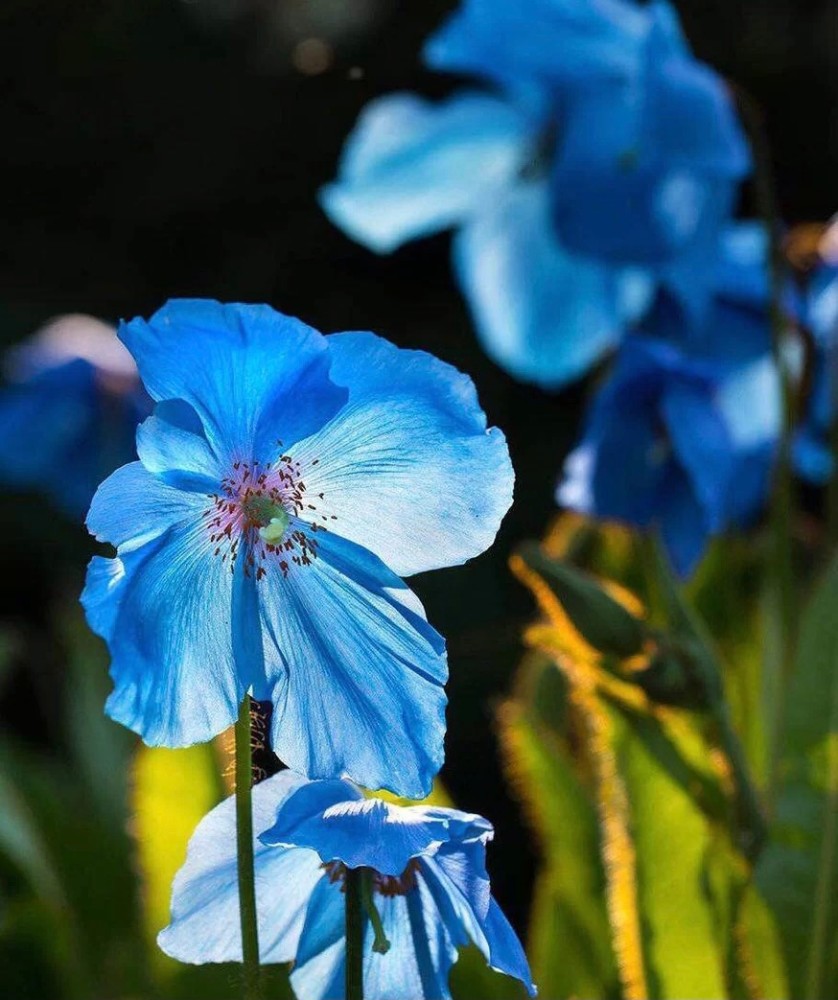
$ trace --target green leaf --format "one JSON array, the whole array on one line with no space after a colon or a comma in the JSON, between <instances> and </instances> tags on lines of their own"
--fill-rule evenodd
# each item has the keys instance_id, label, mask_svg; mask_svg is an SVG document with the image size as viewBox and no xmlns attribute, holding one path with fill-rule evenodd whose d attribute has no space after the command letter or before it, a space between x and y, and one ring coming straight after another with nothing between
<instances>
[{"instance_id":1,"label":"green leaf","mask_svg":"<svg viewBox=\"0 0 838 1000\"><path fill-rule=\"evenodd\" d=\"M528 993L524 987L518 980L495 971L488 966L485 957L474 945L461 949L451 973L449 986L453 997L457 1000L526 1000Z\"/></svg>"},{"instance_id":2,"label":"green leaf","mask_svg":"<svg viewBox=\"0 0 838 1000\"><path fill-rule=\"evenodd\" d=\"M519 674L516 697L504 705L500 715L500 734L509 777L538 835L544 857L544 868L538 879L530 924L529 950L534 977L542 996L557 1000L578 996L596 1000L617 996L618 982L605 904L605 879L599 852L599 834L594 803L577 772L566 736L565 683L556 666L544 657L532 655L525 660Z\"/></svg>"},{"instance_id":3,"label":"green leaf","mask_svg":"<svg viewBox=\"0 0 838 1000\"><path fill-rule=\"evenodd\" d=\"M633 615L601 587L593 577L563 562L549 558L538 543L530 542L521 546L517 553L530 570L538 574L550 588L575 627L591 646L603 653L624 659L641 652L647 633L644 623Z\"/></svg>"},{"instance_id":4,"label":"green leaf","mask_svg":"<svg viewBox=\"0 0 838 1000\"><path fill-rule=\"evenodd\" d=\"M814 1000L838 994L836 935L838 931L838 564L835 560L803 615L795 670L786 699L777 805L772 840L758 866L758 882L779 920L789 978L789 993L800 1000Z\"/></svg>"},{"instance_id":5,"label":"green leaf","mask_svg":"<svg viewBox=\"0 0 838 1000\"><path fill-rule=\"evenodd\" d=\"M650 997L667 998L702 997L719 999L728 995L724 963L716 933L717 915L706 890L707 862L715 837L711 826L691 792L692 772L654 718L637 716L627 718L614 711L617 751L629 801L637 865L638 893L644 933L644 948Z\"/></svg>"}]
</instances>

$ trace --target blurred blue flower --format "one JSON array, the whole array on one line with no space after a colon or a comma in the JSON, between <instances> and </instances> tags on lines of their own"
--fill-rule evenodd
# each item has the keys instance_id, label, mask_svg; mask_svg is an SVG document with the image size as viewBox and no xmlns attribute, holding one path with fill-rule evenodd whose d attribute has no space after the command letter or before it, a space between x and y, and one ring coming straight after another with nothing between
<instances>
[{"instance_id":1,"label":"blurred blue flower","mask_svg":"<svg viewBox=\"0 0 838 1000\"><path fill-rule=\"evenodd\" d=\"M442 763L446 668L443 639L427 624L421 604L399 577L463 562L489 547L512 498L513 475L503 434L487 425L470 378L425 353L401 350L368 332L326 336L265 306L223 305L208 301L172 301L147 322L136 318L119 330L157 407L138 431L139 462L122 467L99 488L87 522L98 539L117 545L117 559L94 558L83 599L92 628L109 643L115 687L106 711L152 744L179 746L208 740L233 722L245 691L273 703L272 746L283 761L311 777L351 776L366 786L421 798Z\"/></svg>"},{"instance_id":2,"label":"blurred blue flower","mask_svg":"<svg viewBox=\"0 0 838 1000\"><path fill-rule=\"evenodd\" d=\"M338 1000L344 996L346 939L344 882L347 869L365 869L375 913L368 913L364 941L364 995L369 1000L448 1000L448 977L459 948L474 942L492 968L519 979L533 996L536 992L524 952L516 936L491 894L485 863L486 844L493 836L492 826L483 818L451 809L418 806L402 807L364 796L346 781L307 782L286 770L255 786L253 793L256 887L262 963L294 962L290 984L300 1000ZM203 819L190 840L186 862L174 880L171 924L161 932L157 941L165 953L185 963L242 961L236 880L235 803L231 796Z\"/></svg>"},{"instance_id":3,"label":"blurred blue flower","mask_svg":"<svg viewBox=\"0 0 838 1000\"><path fill-rule=\"evenodd\" d=\"M0 481L11 488L40 490L48 494L56 505L72 518L82 520L98 484L113 470L136 456L134 443L137 424L150 412L151 403L141 387L132 357L119 342L113 328L92 317L76 314L56 317L24 344L9 351L6 357L6 384L0 392Z\"/></svg>"},{"instance_id":4,"label":"blurred blue flower","mask_svg":"<svg viewBox=\"0 0 838 1000\"><path fill-rule=\"evenodd\" d=\"M328 216L354 239L379 252L389 252L407 241L449 228L457 229L453 253L456 274L486 352L513 376L554 388L580 376L616 345L652 300L654 278L699 316L710 296L716 241L734 206L738 183L751 167L747 145L723 81L690 55L674 9L663 0L645 5L621 0L532 0L518 5L489 0L466 0L426 45L425 59L435 69L473 74L500 88L499 92L463 91L436 105L405 93L379 99L366 108L344 149L337 181L323 189L321 201Z\"/></svg>"},{"instance_id":5,"label":"blurred blue flower","mask_svg":"<svg viewBox=\"0 0 838 1000\"><path fill-rule=\"evenodd\" d=\"M540 141L548 124L534 107L477 91L464 91L436 105L406 93L377 100L366 108L344 150L337 182L323 189L320 200L328 216L354 239L379 252L388 252L409 240L453 227L458 228L453 250L455 273L468 301L481 343L494 361L519 378L545 386L558 386L583 374L621 339L624 327L649 298L644 277L568 253L557 238L551 219L549 184L541 159Z\"/></svg>"},{"instance_id":6,"label":"blurred blue flower","mask_svg":"<svg viewBox=\"0 0 838 1000\"><path fill-rule=\"evenodd\" d=\"M691 575L710 537L734 525L744 525L761 511L768 495L781 422L780 386L772 354L764 264L767 243L761 228L745 224L726 233L715 278L716 295L706 320L694 329L679 302L662 292L641 332L623 343L612 374L595 398L580 445L570 455L556 496L561 505L595 516L620 520L640 527L659 531L674 568L681 576Z\"/></svg>"}]
</instances>

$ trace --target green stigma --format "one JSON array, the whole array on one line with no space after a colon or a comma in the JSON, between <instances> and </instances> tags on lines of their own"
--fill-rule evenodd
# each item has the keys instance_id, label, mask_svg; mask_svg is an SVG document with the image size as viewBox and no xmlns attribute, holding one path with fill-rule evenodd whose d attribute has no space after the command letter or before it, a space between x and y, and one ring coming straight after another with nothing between
<instances>
[{"instance_id":1,"label":"green stigma","mask_svg":"<svg viewBox=\"0 0 838 1000\"><path fill-rule=\"evenodd\" d=\"M267 544L276 544L281 541L288 526L291 519L285 510L280 508L275 511L275 516L272 516L267 524L259 529L259 535Z\"/></svg>"},{"instance_id":2,"label":"green stigma","mask_svg":"<svg viewBox=\"0 0 838 1000\"><path fill-rule=\"evenodd\" d=\"M253 526L258 526L260 537L269 544L276 544L281 540L290 522L290 516L283 506L272 497L259 494L247 496L242 505L243 511Z\"/></svg>"}]
</instances>

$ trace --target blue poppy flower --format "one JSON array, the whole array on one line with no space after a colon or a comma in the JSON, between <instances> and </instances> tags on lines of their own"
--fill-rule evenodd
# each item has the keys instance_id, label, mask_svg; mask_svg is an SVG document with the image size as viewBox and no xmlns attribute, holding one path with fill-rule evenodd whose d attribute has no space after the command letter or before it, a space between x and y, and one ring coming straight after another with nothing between
<instances>
[{"instance_id":1,"label":"blue poppy flower","mask_svg":"<svg viewBox=\"0 0 838 1000\"><path fill-rule=\"evenodd\" d=\"M463 562L488 548L511 501L513 476L504 436L487 425L470 378L425 353L401 350L368 332L326 336L265 306L223 305L208 301L172 301L147 321L135 319L119 330L157 407L138 430L139 461L119 469L98 489L87 522L96 537L117 546L117 559L93 559L83 600L91 625L110 645L114 686L107 712L152 744L181 746L210 739L232 723L245 692L273 703L272 746L286 764L313 777L351 776L366 786L421 798L442 763L446 668L443 639L427 624L421 604L399 577Z\"/></svg>"},{"instance_id":2,"label":"blue poppy flower","mask_svg":"<svg viewBox=\"0 0 838 1000\"><path fill-rule=\"evenodd\" d=\"M6 359L7 384L0 392L0 481L11 488L42 490L71 518L82 519L100 481L116 468L135 457L136 425L150 412L151 402L141 388L134 361L116 338L115 329L92 317L78 314L55 318L24 344L8 352Z\"/></svg>"},{"instance_id":3,"label":"blue poppy flower","mask_svg":"<svg viewBox=\"0 0 838 1000\"><path fill-rule=\"evenodd\" d=\"M311 782L285 771L253 787L256 889L262 963L294 962L290 983L300 1000L339 1000L344 994L346 952L344 879L348 868L365 870L375 911L365 917L363 960L364 994L367 1000L448 1000L448 975L460 948L473 942L492 968L519 979L533 996L536 992L522 946L491 894L484 853L494 830L484 818L451 809L394 805L375 798L364 798L355 787L342 780ZM237 895L234 798L229 798L203 819L190 840L186 859L173 884L171 924L157 937L161 950L181 961L191 963L241 961L242 954Z\"/></svg>"},{"instance_id":4,"label":"blue poppy flower","mask_svg":"<svg viewBox=\"0 0 838 1000\"><path fill-rule=\"evenodd\" d=\"M746 525L762 508L768 495L781 422L780 386L772 355L766 284L763 299L757 274L767 252L764 232L747 224L729 231L720 246L721 260L716 276L716 294L710 314L698 330L691 327L689 317L675 299L662 292L641 332L624 341L610 377L593 401L581 443L569 456L557 494L558 503L591 515L620 520L641 528L659 530L675 570L684 577L692 573L710 537L734 525Z\"/></svg>"},{"instance_id":5,"label":"blue poppy flower","mask_svg":"<svg viewBox=\"0 0 838 1000\"><path fill-rule=\"evenodd\" d=\"M714 71L691 56L670 5L653 3L648 9L652 24L646 41L642 71L633 77L588 88L569 101L552 178L552 199L555 221L561 237L570 249L618 264L642 265L655 269L659 278L690 307L699 313L709 297L716 242L735 205L739 184L752 167L749 148L727 87Z\"/></svg>"},{"instance_id":6,"label":"blue poppy flower","mask_svg":"<svg viewBox=\"0 0 838 1000\"><path fill-rule=\"evenodd\" d=\"M337 181L323 189L320 200L329 217L353 238L377 252L389 252L405 242L449 228L457 229L453 250L455 272L470 307L480 340L491 358L516 377L544 386L559 386L581 375L619 342L625 328L647 304L650 293L647 277L573 254L560 243L551 220L550 196L542 146L551 127L542 110L533 104L477 91L464 91L436 105L409 94L398 94L375 101L365 109L344 150Z\"/></svg>"},{"instance_id":7,"label":"blue poppy flower","mask_svg":"<svg viewBox=\"0 0 838 1000\"><path fill-rule=\"evenodd\" d=\"M836 398L838 394L838 259L834 246L830 247L830 240L835 241L837 228L834 223L822 241L824 257L810 276L799 315L810 339L810 355L807 376L805 407L800 425L796 430L793 440L793 459L796 469L803 478L816 485L824 485L834 473L834 459L831 437L836 411Z\"/></svg>"}]
</instances>

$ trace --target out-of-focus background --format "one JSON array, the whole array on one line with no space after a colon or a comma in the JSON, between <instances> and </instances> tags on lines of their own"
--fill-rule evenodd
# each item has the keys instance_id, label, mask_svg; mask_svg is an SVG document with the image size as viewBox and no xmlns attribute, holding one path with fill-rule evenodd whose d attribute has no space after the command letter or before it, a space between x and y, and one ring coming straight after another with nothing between
<instances>
[{"instance_id":1,"label":"out-of-focus background","mask_svg":"<svg viewBox=\"0 0 838 1000\"><path fill-rule=\"evenodd\" d=\"M467 565L413 581L433 623L448 638L451 670L445 786L459 806L491 817L498 832L489 860L496 896L523 933L535 860L521 812L505 787L492 721L520 655L519 631L532 612L530 599L507 572L506 559L516 541L543 533L554 509L553 490L560 464L576 433L584 386L551 395L515 382L492 364L479 348L449 267L447 236L421 241L378 258L336 231L317 206L317 188L333 177L341 146L363 105L378 95L403 88L442 97L456 82L422 70L420 45L454 4L438 0L407 4L378 0L4 0L0 12L0 343L12 346L56 313L83 312L111 321L151 312L174 295L269 303L325 331L371 329L406 347L427 349L472 375L491 421L507 432L518 479L516 502L492 551ZM105 656L92 638L84 665L68 663L68 649L77 649L75 600L92 544L80 528L34 494L0 496L0 723L13 741L39 753L47 788L51 772L63 774L80 741L104 735L88 753L105 783L133 742L98 713L107 688ZM764 109L779 181L782 215L790 223L827 218L835 211L838 170L838 5L821 0L685 0L677 4L697 54L746 88ZM0 866L0 982L11 983L10 999L53 996L50 969L38 967L40 926L6 938L16 878ZM109 910L119 887L101 885L88 857L80 860L77 889L110 928L123 917ZM57 829L75 830L89 803L74 801L70 786L52 808Z\"/></svg>"}]
</instances>

